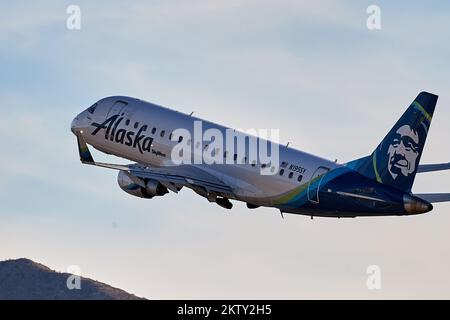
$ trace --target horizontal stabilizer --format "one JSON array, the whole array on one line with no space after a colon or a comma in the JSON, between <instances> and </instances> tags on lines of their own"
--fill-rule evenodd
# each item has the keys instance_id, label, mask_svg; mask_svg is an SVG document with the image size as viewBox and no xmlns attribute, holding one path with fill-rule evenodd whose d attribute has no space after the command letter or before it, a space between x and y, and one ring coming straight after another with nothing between
<instances>
[{"instance_id":1,"label":"horizontal stabilizer","mask_svg":"<svg viewBox=\"0 0 450 320\"><path fill-rule=\"evenodd\" d=\"M416 196L431 203L445 202L450 201L450 193L430 193L428 194L413 194Z\"/></svg>"},{"instance_id":2,"label":"horizontal stabilizer","mask_svg":"<svg viewBox=\"0 0 450 320\"><path fill-rule=\"evenodd\" d=\"M436 171L449 170L450 168L450 161L449 163L431 164L418 165L418 173L427 172L432 172Z\"/></svg>"}]
</instances>

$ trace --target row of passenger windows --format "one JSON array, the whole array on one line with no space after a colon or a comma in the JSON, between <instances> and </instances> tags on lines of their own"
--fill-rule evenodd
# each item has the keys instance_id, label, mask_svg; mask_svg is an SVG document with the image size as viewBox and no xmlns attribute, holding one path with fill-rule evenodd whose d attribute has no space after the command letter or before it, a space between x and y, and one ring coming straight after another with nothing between
<instances>
[{"instance_id":1,"label":"row of passenger windows","mask_svg":"<svg viewBox=\"0 0 450 320\"><path fill-rule=\"evenodd\" d=\"M161 130L160 135L160 137L164 137L166 132L165 130ZM151 131L151 134L155 134L157 130L156 126L155 128L154 126ZM136 130L139 126L139 122L135 122L134 127ZM127 126L130 124L130 120L128 118L125 123L126 127ZM178 140L178 142L182 142L183 138L181 135ZM170 141L172 137L172 133L170 133L169 138Z\"/></svg>"},{"instance_id":2,"label":"row of passenger windows","mask_svg":"<svg viewBox=\"0 0 450 320\"><path fill-rule=\"evenodd\" d=\"M297 178L297 181L300 182L302 181L303 177L300 173ZM288 177L290 179L292 179L294 175L294 172L290 171L292 172L289 172ZM286 170L282 169L279 171L279 175L282 176L283 176L285 171Z\"/></svg>"},{"instance_id":3,"label":"row of passenger windows","mask_svg":"<svg viewBox=\"0 0 450 320\"><path fill-rule=\"evenodd\" d=\"M211 151L211 156L214 157L219 151L220 153L220 148L215 148L215 149ZM287 178L292 179L294 175L294 172L290 171ZM303 177L300 173L297 178L297 181L300 182L302 181ZM283 176L285 171L284 169L280 169L279 174L281 176ZM156 133L157 129L155 126L151 131L152 135ZM247 157L245 157L241 159L243 164L247 163ZM164 137L165 133L165 129L160 132L160 137ZM237 161L238 156L239 155L235 154L233 156L233 161ZM209 146L207 143L204 148L204 152L208 150ZM187 146L191 145L192 141L190 138L187 142ZM197 142L195 148L199 148L201 144L201 142ZM256 161L253 161L251 164L252 168L256 166ZM139 122L135 122L134 127L134 128L138 128L139 124ZM180 136L178 140L179 143L183 141L183 136ZM228 153L227 151L224 151L223 156L225 158L227 157ZM266 168L267 164L263 163L262 165L261 163L261 168ZM130 119L126 120L126 123L127 127L130 123ZM171 132L169 138L170 141L172 137L172 133ZM271 169L274 170L274 167Z\"/></svg>"}]
</instances>

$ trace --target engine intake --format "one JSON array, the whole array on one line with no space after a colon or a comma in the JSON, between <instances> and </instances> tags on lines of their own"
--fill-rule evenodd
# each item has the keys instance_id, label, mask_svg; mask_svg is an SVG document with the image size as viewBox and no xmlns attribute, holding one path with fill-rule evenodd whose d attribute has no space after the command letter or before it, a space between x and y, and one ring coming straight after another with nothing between
<instances>
[{"instance_id":1,"label":"engine intake","mask_svg":"<svg viewBox=\"0 0 450 320\"><path fill-rule=\"evenodd\" d=\"M132 175L124 171L119 171L118 178L118 183L121 189L127 193L141 198L145 198L149 199L155 196L161 196L169 192L168 191L167 188L162 185L159 181L148 179L143 179Z\"/></svg>"}]
</instances>

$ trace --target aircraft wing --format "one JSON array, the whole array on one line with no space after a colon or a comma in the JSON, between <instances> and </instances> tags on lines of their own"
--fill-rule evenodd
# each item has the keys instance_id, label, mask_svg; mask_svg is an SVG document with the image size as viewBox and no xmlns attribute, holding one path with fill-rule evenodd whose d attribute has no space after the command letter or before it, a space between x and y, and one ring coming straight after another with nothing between
<instances>
[{"instance_id":1,"label":"aircraft wing","mask_svg":"<svg viewBox=\"0 0 450 320\"><path fill-rule=\"evenodd\" d=\"M418 168L417 173L427 172L440 171L445 170L449 170L450 168L450 162L448 163L430 164L419 165Z\"/></svg>"},{"instance_id":2,"label":"aircraft wing","mask_svg":"<svg viewBox=\"0 0 450 320\"><path fill-rule=\"evenodd\" d=\"M132 176L145 179L146 178L158 181L168 189L176 193L184 186L192 189L203 196L208 197L209 194L218 194L232 198L234 198L234 194L233 190L219 179L211 174L197 167L184 165L163 167L151 167L139 164L131 164L127 165L103 163L95 162L84 139L79 135L77 135L79 153L81 162L87 164L106 168L128 172Z\"/></svg>"},{"instance_id":3,"label":"aircraft wing","mask_svg":"<svg viewBox=\"0 0 450 320\"><path fill-rule=\"evenodd\" d=\"M141 178L146 178L156 180L160 182L171 191L178 192L177 187L181 186L185 186L197 191L201 188L208 193L214 192L231 197L234 194L231 188L216 177L197 167L184 165L169 167L144 167L138 164L129 165L129 172L133 175L137 176Z\"/></svg>"},{"instance_id":4,"label":"aircraft wing","mask_svg":"<svg viewBox=\"0 0 450 320\"><path fill-rule=\"evenodd\" d=\"M450 201L450 193L430 193L428 194L413 194L416 196L431 203L445 202Z\"/></svg>"}]
</instances>

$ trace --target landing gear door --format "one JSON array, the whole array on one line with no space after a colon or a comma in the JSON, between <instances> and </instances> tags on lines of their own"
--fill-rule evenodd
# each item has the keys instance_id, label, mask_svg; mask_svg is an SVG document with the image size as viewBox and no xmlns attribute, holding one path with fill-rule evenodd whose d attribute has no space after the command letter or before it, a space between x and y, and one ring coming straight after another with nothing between
<instances>
[{"instance_id":1,"label":"landing gear door","mask_svg":"<svg viewBox=\"0 0 450 320\"><path fill-rule=\"evenodd\" d=\"M316 169L316 170L313 174L308 185L307 193L308 197L308 200L312 203L318 204L319 202L319 193L321 184L323 179L330 169L326 167L321 166ZM310 185L314 184L315 186L317 181L317 188L313 186L313 187Z\"/></svg>"}]
</instances>

